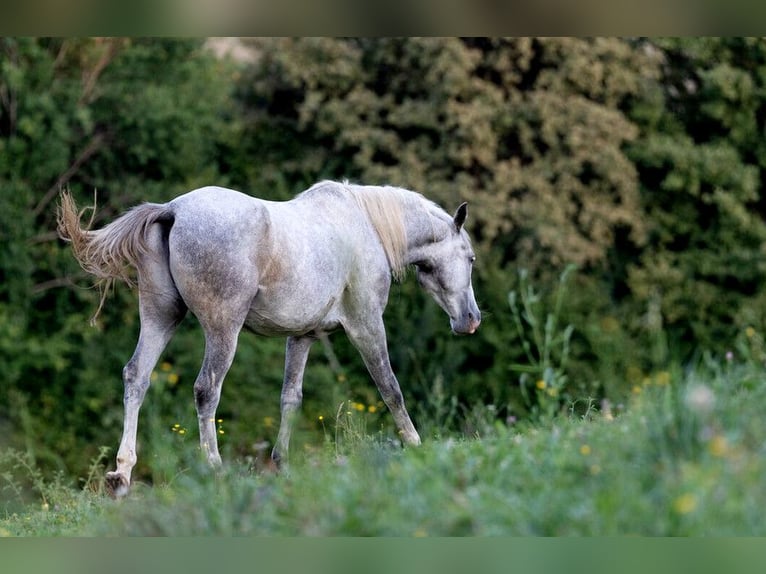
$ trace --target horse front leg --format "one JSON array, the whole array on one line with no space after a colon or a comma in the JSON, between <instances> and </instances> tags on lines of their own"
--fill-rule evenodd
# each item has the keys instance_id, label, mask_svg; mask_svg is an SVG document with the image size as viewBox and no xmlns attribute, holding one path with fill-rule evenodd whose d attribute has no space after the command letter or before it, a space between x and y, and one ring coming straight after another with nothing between
<instances>
[{"instance_id":1,"label":"horse front leg","mask_svg":"<svg viewBox=\"0 0 766 574\"><path fill-rule=\"evenodd\" d=\"M345 326L348 337L360 353L370 374L374 381L384 402L392 414L396 426L403 443L411 445L420 445L421 439L413 424L405 406L403 396L397 379L393 372L390 362L387 346L385 329L381 318L371 323Z\"/></svg>"},{"instance_id":2,"label":"horse front leg","mask_svg":"<svg viewBox=\"0 0 766 574\"><path fill-rule=\"evenodd\" d=\"M281 418L277 441L272 451L271 458L278 467L285 468L287 462L291 432L294 420L302 402L302 386L305 369L310 349L315 339L309 336L302 337L288 337L286 346L284 381L281 396Z\"/></svg>"}]
</instances>

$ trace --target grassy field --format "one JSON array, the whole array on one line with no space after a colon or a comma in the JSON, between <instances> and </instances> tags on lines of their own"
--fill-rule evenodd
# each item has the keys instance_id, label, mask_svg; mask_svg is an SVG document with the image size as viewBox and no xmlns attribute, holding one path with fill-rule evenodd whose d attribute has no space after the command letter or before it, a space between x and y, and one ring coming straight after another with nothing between
<instances>
[{"instance_id":1,"label":"grassy field","mask_svg":"<svg viewBox=\"0 0 766 574\"><path fill-rule=\"evenodd\" d=\"M61 480L44 480L20 453L6 453L0 458L6 514L0 518L0 536L246 535L353 536L643 535L658 536L715 535L766 535L766 370L755 365L734 365L725 361L688 372L664 372L644 381L624 408L598 409L583 417L560 415L531 424L508 426L492 423L489 415L475 437L428 438L420 448L401 449L382 436L368 435L350 414L313 450L295 451L289 474L277 475L233 463L215 474L199 461L191 442L175 456L178 472L167 483L136 487L128 499L115 502L105 497L99 487L104 468L95 461L92 474L75 487ZM30 483L36 495L32 501L23 497L21 482Z\"/></svg>"}]
</instances>

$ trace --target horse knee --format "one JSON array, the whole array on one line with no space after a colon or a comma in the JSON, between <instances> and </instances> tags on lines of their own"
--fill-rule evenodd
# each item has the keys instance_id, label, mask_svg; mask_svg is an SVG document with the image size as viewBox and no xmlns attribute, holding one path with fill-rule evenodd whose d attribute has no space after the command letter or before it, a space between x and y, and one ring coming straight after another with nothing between
<instances>
[{"instance_id":1,"label":"horse knee","mask_svg":"<svg viewBox=\"0 0 766 574\"><path fill-rule=\"evenodd\" d=\"M302 401L302 391L294 391L283 392L281 396L281 403L282 409L290 408L295 409L300 408Z\"/></svg>"}]
</instances>

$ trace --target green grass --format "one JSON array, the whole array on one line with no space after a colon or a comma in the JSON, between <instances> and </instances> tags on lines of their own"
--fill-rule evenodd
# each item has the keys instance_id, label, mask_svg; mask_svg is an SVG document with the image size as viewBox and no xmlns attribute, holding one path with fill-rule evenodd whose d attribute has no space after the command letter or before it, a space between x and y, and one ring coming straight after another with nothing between
<instances>
[{"instance_id":1,"label":"green grass","mask_svg":"<svg viewBox=\"0 0 766 574\"><path fill-rule=\"evenodd\" d=\"M180 449L177 474L168 482L151 487L138 485L126 501L109 501L98 488L101 466L97 460L84 488L32 480L36 498L0 519L0 535L162 535L410 536L561 535L766 535L766 445L766 371L760 367L724 365L687 373L660 373L641 387L624 408L590 413L587 417L560 416L514 427L487 423L482 436L426 440L420 448L401 449L380 436L368 436L346 418L337 433L328 431L327 442L312 451L294 452L289 476L254 471L234 463L215 474L202 463L191 446ZM6 496L14 479L5 473Z\"/></svg>"}]
</instances>

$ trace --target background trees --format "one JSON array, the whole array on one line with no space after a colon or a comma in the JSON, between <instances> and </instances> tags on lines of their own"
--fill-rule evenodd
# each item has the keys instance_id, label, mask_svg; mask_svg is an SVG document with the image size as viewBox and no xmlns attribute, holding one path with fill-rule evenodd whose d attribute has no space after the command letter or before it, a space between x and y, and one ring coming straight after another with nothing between
<instances>
[{"instance_id":1,"label":"background trees","mask_svg":"<svg viewBox=\"0 0 766 574\"><path fill-rule=\"evenodd\" d=\"M95 330L87 325L96 297L54 230L54 205L59 187L66 186L85 204L98 192L97 227L140 200L163 201L194 187L214 182L272 199L287 199L322 177L395 184L421 191L449 210L466 198L471 204L469 223L480 256L475 285L486 319L473 338L450 338L443 314L407 280L393 289L387 320L393 361L416 415L435 426L465 427L474 404L494 404L499 417L524 416L535 400L523 397L512 365L526 359L513 326L507 296L518 284L518 269L525 268L540 294L539 312L549 311L557 278L569 262L579 266L569 283L559 322L574 324L566 389L557 400L585 397L620 399L641 379L706 350L721 353L764 326L763 128L766 44L756 39L454 39L263 39L242 41L253 57L240 62L216 57L203 40L135 39L4 39L0 42L0 420L11 443L25 447L51 467L77 472L101 444L116 444L121 417L120 370L132 349L138 329L134 293L118 287ZM282 343L244 335L221 405L230 450L252 456L258 439L273 439L282 366ZM315 349L306 385L306 431L345 399L372 406L377 399L360 362L341 334ZM143 434L145 443L168 435L172 423L192 416L191 386L202 354L198 331L190 319L169 348L143 416L157 423ZM374 415L370 425L387 424L386 415Z\"/></svg>"},{"instance_id":2,"label":"background trees","mask_svg":"<svg viewBox=\"0 0 766 574\"><path fill-rule=\"evenodd\" d=\"M763 326L764 234L763 205L764 157L764 42L754 39L704 39L694 40L660 40L655 47L662 52L661 78L653 99L642 104L642 113L635 114L644 134L630 151L640 175L644 213L652 228L649 240L628 274L632 297L656 306L672 338L688 351L692 346L714 347L733 337L733 327Z\"/></svg>"}]
</instances>

